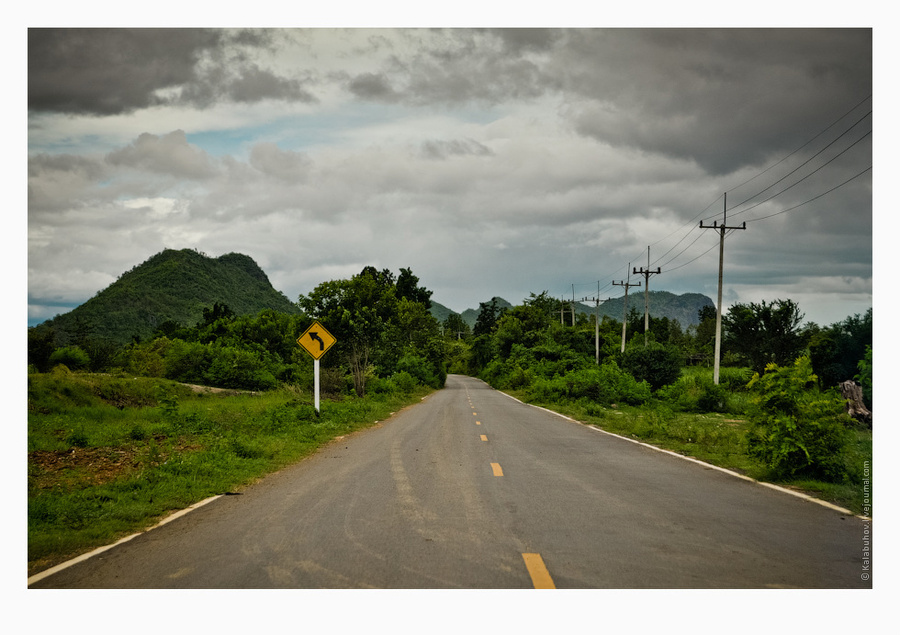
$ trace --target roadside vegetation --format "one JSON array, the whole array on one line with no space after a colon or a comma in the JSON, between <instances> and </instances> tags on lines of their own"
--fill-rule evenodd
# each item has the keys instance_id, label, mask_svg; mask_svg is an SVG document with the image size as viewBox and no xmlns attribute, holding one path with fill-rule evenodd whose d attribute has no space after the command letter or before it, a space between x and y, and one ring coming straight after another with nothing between
<instances>
[{"instance_id":1,"label":"roadside vegetation","mask_svg":"<svg viewBox=\"0 0 900 635\"><path fill-rule=\"evenodd\" d=\"M722 365L718 383L713 382L714 308L700 309L697 323L684 329L676 319L652 318L645 334L643 315L632 309L623 322L605 317L596 325L592 316L580 315L570 322L564 304L541 293L511 307L482 302L473 328L455 313L439 323L429 311L431 294L407 268L398 275L368 267L349 279L324 282L297 302L297 312L262 311L237 317L226 304L212 303L193 326L164 321L149 338L135 337L125 345L97 341L89 324L60 340L48 326L29 329L28 410L28 557L30 574L156 523L162 517L213 495L234 492L266 474L299 460L334 439L371 425L443 385L448 372L476 376L517 397L612 432L818 496L860 514L863 510L864 475L872 460L872 418L851 419L837 383L853 379L861 385L867 411L872 411L872 311L826 327L803 322L799 307L789 300L732 306L725 315ZM312 406L313 362L296 340L316 318L338 339L321 362L322 412Z\"/></svg>"}]
</instances>

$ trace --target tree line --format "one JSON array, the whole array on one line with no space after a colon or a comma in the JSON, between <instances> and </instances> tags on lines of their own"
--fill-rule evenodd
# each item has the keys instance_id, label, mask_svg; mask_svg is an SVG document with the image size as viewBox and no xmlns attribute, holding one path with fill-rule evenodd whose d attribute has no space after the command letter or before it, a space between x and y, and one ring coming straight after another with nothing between
<instances>
[{"instance_id":1,"label":"tree line","mask_svg":"<svg viewBox=\"0 0 900 635\"><path fill-rule=\"evenodd\" d=\"M68 345L57 348L51 328L29 327L28 360L33 369L44 372L61 363L73 370L107 371L116 368L131 373L230 388L265 390L283 383L306 383L311 361L295 341L316 318L338 339L333 349L322 359L323 373L331 390L364 396L373 383L378 390L392 379L441 387L448 371L484 377L498 385L531 386L536 380L559 381L571 372L615 368L654 391L674 382L683 366L712 364L716 313L713 306L702 307L697 324L683 328L676 319L651 317L645 334L643 313L632 307L624 323L611 317L577 314L574 326L559 323L562 302L546 293L532 294L518 306L502 309L495 300L481 303L473 329L455 312L440 324L430 312L432 294L410 269L401 268L398 275L369 266L350 278L324 282L298 299L299 315L264 310L255 315L236 316L229 307L218 302L204 309L202 319L194 325L163 322L151 337L120 347L92 336L89 324L77 330ZM821 389L858 376L860 363L872 357L872 309L826 327L807 322L795 301L781 300L733 304L723 316L722 368L763 374L769 364L786 365L806 354ZM872 406L871 383L862 385L868 407Z\"/></svg>"}]
</instances>

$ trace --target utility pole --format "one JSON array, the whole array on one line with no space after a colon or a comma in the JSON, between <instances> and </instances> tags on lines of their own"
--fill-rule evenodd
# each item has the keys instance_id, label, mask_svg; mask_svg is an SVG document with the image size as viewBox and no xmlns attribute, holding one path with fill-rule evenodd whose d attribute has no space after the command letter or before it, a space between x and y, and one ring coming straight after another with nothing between
<instances>
[{"instance_id":1,"label":"utility pole","mask_svg":"<svg viewBox=\"0 0 900 635\"><path fill-rule=\"evenodd\" d=\"M592 298L590 297L586 297L581 301L588 301L592 300L595 301L595 361L598 366L600 362L599 327L599 304L601 300L599 292L600 290L600 283L598 280L598 292L596 296ZM605 301L613 298L608 298Z\"/></svg>"},{"instance_id":2,"label":"utility pole","mask_svg":"<svg viewBox=\"0 0 900 635\"><path fill-rule=\"evenodd\" d=\"M709 228L718 229L720 234L719 266L718 275L718 290L717 305L716 328L714 370L714 384L719 385L719 377L721 346L722 297L723 293L723 268L725 231L731 229L737 229L746 230L746 225L745 221L740 227L727 227L726 223L727 215L727 193L725 193L725 201L723 205L723 223L720 227L715 220L712 226L704 226L703 222L700 223L700 228Z\"/></svg>"},{"instance_id":3,"label":"utility pole","mask_svg":"<svg viewBox=\"0 0 900 635\"><path fill-rule=\"evenodd\" d=\"M644 327L645 343L645 348L648 343L649 317L649 275L658 274L662 273L659 267L654 271L649 269L650 263L650 248L648 245L648 263L646 271L643 266L639 272L635 267L633 273L644 275L645 279L645 323Z\"/></svg>"},{"instance_id":4,"label":"utility pole","mask_svg":"<svg viewBox=\"0 0 900 635\"><path fill-rule=\"evenodd\" d=\"M617 282L613 281L612 284L616 286L624 286L625 290L623 316L623 322L621 348L621 352L624 352L626 343L627 316L628 314L628 288L634 286L639 287L642 283L630 283L631 264L629 263L627 270L626 268L627 277L627 281L623 281Z\"/></svg>"},{"instance_id":5,"label":"utility pole","mask_svg":"<svg viewBox=\"0 0 900 635\"><path fill-rule=\"evenodd\" d=\"M571 307L571 311L572 327L576 326L575 325L575 286L573 282L572 287L572 302L570 306Z\"/></svg>"}]
</instances>

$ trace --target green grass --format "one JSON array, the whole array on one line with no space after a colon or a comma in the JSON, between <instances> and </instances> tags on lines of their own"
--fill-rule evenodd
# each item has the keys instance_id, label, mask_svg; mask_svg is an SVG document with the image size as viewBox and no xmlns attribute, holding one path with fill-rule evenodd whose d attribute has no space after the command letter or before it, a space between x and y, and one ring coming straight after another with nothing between
<instances>
[{"instance_id":1,"label":"green grass","mask_svg":"<svg viewBox=\"0 0 900 635\"><path fill-rule=\"evenodd\" d=\"M28 557L30 574L150 526L174 510L182 509L210 496L236 491L261 477L308 456L333 438L366 428L404 406L419 401L430 389L417 389L414 393L373 395L364 399L323 400L318 418L309 395L289 388L254 394L227 393L200 394L183 385L159 379L57 373L28 375Z\"/></svg>"}]
</instances>

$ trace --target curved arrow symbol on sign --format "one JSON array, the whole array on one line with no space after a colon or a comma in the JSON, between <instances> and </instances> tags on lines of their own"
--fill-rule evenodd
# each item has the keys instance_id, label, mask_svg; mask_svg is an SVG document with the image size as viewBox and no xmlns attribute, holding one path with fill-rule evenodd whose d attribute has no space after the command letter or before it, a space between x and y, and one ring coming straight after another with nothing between
<instances>
[{"instance_id":1,"label":"curved arrow symbol on sign","mask_svg":"<svg viewBox=\"0 0 900 635\"><path fill-rule=\"evenodd\" d=\"M318 334L318 332L310 332L309 335L311 340L318 341L320 347L320 351L323 351L325 347L325 343Z\"/></svg>"}]
</instances>

